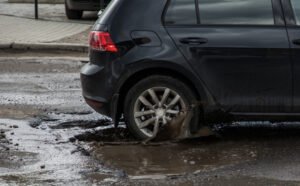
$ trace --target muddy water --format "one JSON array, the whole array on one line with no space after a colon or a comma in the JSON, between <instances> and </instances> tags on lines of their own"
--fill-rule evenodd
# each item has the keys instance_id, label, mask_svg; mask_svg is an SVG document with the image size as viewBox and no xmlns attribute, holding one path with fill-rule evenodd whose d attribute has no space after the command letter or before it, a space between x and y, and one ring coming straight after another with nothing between
<instances>
[{"instance_id":1,"label":"muddy water","mask_svg":"<svg viewBox=\"0 0 300 186\"><path fill-rule=\"evenodd\" d=\"M10 142L9 150L2 149L0 161L0 182L19 185L45 184L68 184L73 185L110 184L114 183L118 185L128 184L133 185L161 183L163 185L182 185L179 183L189 183L194 186L200 180L207 182L212 178L217 185L229 179L233 179L231 183L235 181L241 183L246 180L254 180L262 184L280 183L285 181L300 182L297 160L300 152L299 139L297 133L300 129L291 124L283 130L278 127L248 127L243 124L226 127L216 126L221 137L217 138L213 137L184 141L177 143L154 143L147 145L135 144L125 136L116 136L115 132L126 131L122 126L119 130L113 130L109 120L93 113L67 113L55 114L51 112L42 114L37 117L23 120L1 119L0 129L6 133L6 139ZM89 134L97 134L98 138L75 139L77 136ZM90 120L87 118L95 118Z\"/></svg>"},{"instance_id":2,"label":"muddy water","mask_svg":"<svg viewBox=\"0 0 300 186\"><path fill-rule=\"evenodd\" d=\"M216 125L212 127L218 136L173 143L157 143L146 145L137 144L122 124L118 129L114 129L110 119L93 112L82 99L78 72L83 63L79 60L66 58L36 58L26 56L26 58L0 58L0 168L0 185L144 185L270 185L300 185L300 163L299 159L300 149L300 124L296 122L292 123L275 123L261 122L234 123L230 125Z\"/></svg>"},{"instance_id":3,"label":"muddy water","mask_svg":"<svg viewBox=\"0 0 300 186\"><path fill-rule=\"evenodd\" d=\"M254 145L237 144L231 141L223 142L215 138L203 140L186 141L179 143L155 143L148 145L132 144L132 138L125 135L121 137L120 132L126 132L122 125L118 130L113 129L109 119L98 115L94 113L70 113L64 113L56 114L51 112L42 114L34 118L27 118L22 120L0 119L1 126L0 129L5 131L6 137L10 145L6 145L11 149L1 151L0 170L0 181L9 183L20 184L63 183L85 184L94 183L106 183L119 182L126 179L133 180L157 180L166 179L171 176L178 176L188 174L198 174L228 167L255 160L257 153L256 149ZM97 134L97 138L89 137ZM78 136L86 136L86 138L78 138ZM106 142L116 142L111 144Z\"/></svg>"},{"instance_id":4,"label":"muddy water","mask_svg":"<svg viewBox=\"0 0 300 186\"><path fill-rule=\"evenodd\" d=\"M93 152L96 158L111 166L118 167L124 170L132 177L150 175L175 175L179 174L190 173L213 170L213 169L231 165L255 159L256 155L256 151L254 147L248 146L234 147L229 143L215 144L209 145L193 143L187 143L185 144L170 144L155 146L123 145L118 147L114 146L99 146L95 145ZM242 152L240 148L244 149Z\"/></svg>"}]
</instances>

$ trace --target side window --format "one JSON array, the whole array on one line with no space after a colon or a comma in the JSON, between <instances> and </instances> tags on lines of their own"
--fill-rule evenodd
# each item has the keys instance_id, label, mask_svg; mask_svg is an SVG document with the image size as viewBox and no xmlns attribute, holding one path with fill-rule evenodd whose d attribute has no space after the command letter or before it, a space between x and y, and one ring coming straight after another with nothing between
<instances>
[{"instance_id":1,"label":"side window","mask_svg":"<svg viewBox=\"0 0 300 186\"><path fill-rule=\"evenodd\" d=\"M200 24L227 24L236 25L240 24L245 25L273 25L275 24L274 20L272 4L272 0L198 0L199 4L200 16ZM300 4L299 0L293 0Z\"/></svg>"},{"instance_id":2,"label":"side window","mask_svg":"<svg viewBox=\"0 0 300 186\"><path fill-rule=\"evenodd\" d=\"M171 1L168 7L165 18L165 24L172 25L182 25L197 24L197 18L196 11L195 0L171 0Z\"/></svg>"},{"instance_id":3,"label":"side window","mask_svg":"<svg viewBox=\"0 0 300 186\"><path fill-rule=\"evenodd\" d=\"M296 21L297 25L300 25L300 1L298 0L291 0L292 5L295 17L296 17Z\"/></svg>"}]
</instances>

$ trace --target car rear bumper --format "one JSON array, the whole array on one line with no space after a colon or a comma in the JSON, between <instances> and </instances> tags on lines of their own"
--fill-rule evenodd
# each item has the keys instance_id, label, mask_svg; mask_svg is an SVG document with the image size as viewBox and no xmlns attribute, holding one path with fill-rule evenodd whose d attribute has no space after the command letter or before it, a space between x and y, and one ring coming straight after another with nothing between
<instances>
[{"instance_id":1,"label":"car rear bumper","mask_svg":"<svg viewBox=\"0 0 300 186\"><path fill-rule=\"evenodd\" d=\"M113 93L111 86L109 84L105 74L106 73L105 68L94 64L89 63L82 67L81 72L81 83L83 92L83 96L87 104L91 107L97 112L104 115L111 117L114 120L116 117L116 111L119 94Z\"/></svg>"},{"instance_id":2,"label":"car rear bumper","mask_svg":"<svg viewBox=\"0 0 300 186\"><path fill-rule=\"evenodd\" d=\"M100 0L66 0L69 8L73 10L83 10L92 11L96 11L100 10ZM104 1L105 7L109 1L106 0Z\"/></svg>"},{"instance_id":3,"label":"car rear bumper","mask_svg":"<svg viewBox=\"0 0 300 186\"><path fill-rule=\"evenodd\" d=\"M94 97L91 97L87 95L82 94L84 95L83 96L85 100L86 103L97 112L104 115L111 117L110 108L109 103L103 102L96 99L98 98Z\"/></svg>"}]
</instances>

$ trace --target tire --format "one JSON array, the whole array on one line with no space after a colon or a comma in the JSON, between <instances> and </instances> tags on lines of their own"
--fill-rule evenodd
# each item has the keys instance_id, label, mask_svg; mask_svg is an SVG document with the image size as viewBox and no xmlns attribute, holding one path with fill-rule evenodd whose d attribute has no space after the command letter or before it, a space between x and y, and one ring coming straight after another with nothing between
<instances>
[{"instance_id":1,"label":"tire","mask_svg":"<svg viewBox=\"0 0 300 186\"><path fill-rule=\"evenodd\" d=\"M131 88L126 96L124 104L124 114L126 121L127 127L132 134L139 140L144 140L153 137L154 124L159 117L160 126L165 124L173 118L177 116L178 113L186 108L197 100L197 97L190 87L188 86L180 80L169 76L154 75L144 79L140 81ZM193 111L193 118L191 119L191 123L198 124L200 119L200 110L197 106ZM171 103L177 98L176 94L180 97L176 104L171 107ZM145 99L153 106L145 106ZM153 91L155 94L157 99L156 100L153 97ZM146 115L141 115L140 117L141 113L149 113ZM151 122L151 124L147 124L147 122ZM147 126L143 127L140 126Z\"/></svg>"},{"instance_id":2,"label":"tire","mask_svg":"<svg viewBox=\"0 0 300 186\"><path fill-rule=\"evenodd\" d=\"M66 15L68 19L80 19L82 18L83 12L82 10L74 10L70 9L66 1L65 3L65 9Z\"/></svg>"}]
</instances>

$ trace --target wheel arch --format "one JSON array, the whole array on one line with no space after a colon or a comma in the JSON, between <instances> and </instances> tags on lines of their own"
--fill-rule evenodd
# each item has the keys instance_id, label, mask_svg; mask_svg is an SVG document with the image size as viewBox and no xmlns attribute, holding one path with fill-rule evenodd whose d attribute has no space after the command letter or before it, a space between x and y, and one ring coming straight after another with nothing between
<instances>
[{"instance_id":1,"label":"wheel arch","mask_svg":"<svg viewBox=\"0 0 300 186\"><path fill-rule=\"evenodd\" d=\"M142 79L154 75L164 75L173 77L182 81L189 86L196 95L198 100L204 103L208 101L207 96L205 89L201 84L196 82L201 82L198 77L180 65L174 63L166 62L155 62L151 61L150 65L146 65L143 61L142 66L128 67L130 71L121 77L126 77L124 78L119 78L123 80L118 83L117 90L114 92L118 92L119 96L118 100L113 107L114 107L115 111L115 119L118 124L118 118L120 118L124 108L124 102L127 95L128 90Z\"/></svg>"}]
</instances>

